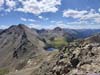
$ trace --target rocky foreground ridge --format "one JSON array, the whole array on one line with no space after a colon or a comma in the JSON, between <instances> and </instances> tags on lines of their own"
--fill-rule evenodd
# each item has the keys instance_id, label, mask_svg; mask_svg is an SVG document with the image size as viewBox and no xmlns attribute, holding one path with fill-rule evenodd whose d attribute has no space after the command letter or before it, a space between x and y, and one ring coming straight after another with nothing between
<instances>
[{"instance_id":1,"label":"rocky foreground ridge","mask_svg":"<svg viewBox=\"0 0 100 75\"><path fill-rule=\"evenodd\" d=\"M38 71L36 75L94 75L95 72L95 75L100 75L100 43L87 43L84 41L78 41L76 42L70 43L69 45L65 47L61 50L58 53L55 57L52 57L56 59L50 62L46 62L43 66L42 64ZM31 75L35 75L34 73Z\"/></svg>"}]
</instances>

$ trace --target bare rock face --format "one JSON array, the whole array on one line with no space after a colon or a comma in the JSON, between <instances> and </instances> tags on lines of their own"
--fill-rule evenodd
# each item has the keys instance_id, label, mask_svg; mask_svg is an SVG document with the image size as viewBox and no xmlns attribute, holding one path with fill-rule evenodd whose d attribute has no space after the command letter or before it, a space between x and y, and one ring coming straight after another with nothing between
<instances>
[{"instance_id":1,"label":"bare rock face","mask_svg":"<svg viewBox=\"0 0 100 75\"><path fill-rule=\"evenodd\" d=\"M45 45L39 38L38 34L34 31L35 32L31 31L32 30L24 25L20 24L18 26L14 25L7 29L2 31L0 34L0 60L2 60L0 63L0 68L4 67L2 68L7 67L12 69L16 69L17 65L20 64L21 61L24 61L22 62L25 66L25 64L29 58L33 57L35 55L40 53L44 51L43 48Z\"/></svg>"},{"instance_id":2,"label":"bare rock face","mask_svg":"<svg viewBox=\"0 0 100 75\"><path fill-rule=\"evenodd\" d=\"M1 32L4 30L0 29L0 33Z\"/></svg>"},{"instance_id":3,"label":"bare rock face","mask_svg":"<svg viewBox=\"0 0 100 75\"><path fill-rule=\"evenodd\" d=\"M53 57L57 59L52 63L49 63L48 68L44 69L40 69L40 75L85 75L98 74L96 75L100 74L100 43L95 43L97 42L93 43L94 42L85 44L77 42L73 42L69 44L69 45L65 47L60 51L59 50L59 54L55 57ZM41 74L41 72L42 70L43 71L42 73L44 74Z\"/></svg>"}]
</instances>

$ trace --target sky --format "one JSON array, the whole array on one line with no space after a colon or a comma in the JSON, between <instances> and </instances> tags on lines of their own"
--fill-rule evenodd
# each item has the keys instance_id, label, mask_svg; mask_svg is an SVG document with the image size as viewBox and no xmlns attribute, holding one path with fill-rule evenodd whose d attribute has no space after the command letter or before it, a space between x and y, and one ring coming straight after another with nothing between
<instances>
[{"instance_id":1,"label":"sky","mask_svg":"<svg viewBox=\"0 0 100 75\"><path fill-rule=\"evenodd\" d=\"M67 28L76 29L100 29L100 0L0 0L0 29L4 29L7 28L12 25L24 24L28 26L28 27L40 29L44 28L47 29L51 29L57 27Z\"/></svg>"}]
</instances>

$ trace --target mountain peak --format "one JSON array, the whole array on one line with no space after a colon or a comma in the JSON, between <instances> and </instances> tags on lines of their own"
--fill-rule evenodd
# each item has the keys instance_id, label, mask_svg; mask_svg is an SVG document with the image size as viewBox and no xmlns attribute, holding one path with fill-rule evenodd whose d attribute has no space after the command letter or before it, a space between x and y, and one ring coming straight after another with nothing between
<instances>
[{"instance_id":1,"label":"mountain peak","mask_svg":"<svg viewBox=\"0 0 100 75\"><path fill-rule=\"evenodd\" d=\"M13 25L11 26L7 29L5 30L8 32L14 32L21 33L26 31L30 31L31 32L30 30L32 30L25 25L23 24L19 24L17 25Z\"/></svg>"},{"instance_id":2,"label":"mountain peak","mask_svg":"<svg viewBox=\"0 0 100 75\"><path fill-rule=\"evenodd\" d=\"M28 28L26 25L22 24L17 24L19 25L13 25L8 28L8 29L19 28L21 29Z\"/></svg>"},{"instance_id":3,"label":"mountain peak","mask_svg":"<svg viewBox=\"0 0 100 75\"><path fill-rule=\"evenodd\" d=\"M59 31L63 30L61 29L63 28L57 27L55 28L54 29L54 30Z\"/></svg>"},{"instance_id":4,"label":"mountain peak","mask_svg":"<svg viewBox=\"0 0 100 75\"><path fill-rule=\"evenodd\" d=\"M36 31L32 31L31 29L26 26L22 24L18 24L20 25L13 25L7 29L2 31L0 34L0 60L2 59L2 61L3 62L0 62L0 66L5 65L2 67L5 67L7 61L7 64L10 64L6 66L9 66L10 68L11 65L15 63L15 58L16 59L18 59L19 61L17 62L16 63L16 67L17 66L18 62L19 64L21 59L22 60L26 61L26 59L28 59L30 57L35 56L35 55L40 53L45 51L44 50L45 43L42 41L41 40L38 35ZM5 60L3 60L3 59L7 59ZM8 60L9 58L9 62ZM15 70L16 68L15 66Z\"/></svg>"},{"instance_id":5,"label":"mountain peak","mask_svg":"<svg viewBox=\"0 0 100 75\"><path fill-rule=\"evenodd\" d=\"M28 28L27 26L23 24L20 24L16 27L25 28L27 27Z\"/></svg>"}]
</instances>

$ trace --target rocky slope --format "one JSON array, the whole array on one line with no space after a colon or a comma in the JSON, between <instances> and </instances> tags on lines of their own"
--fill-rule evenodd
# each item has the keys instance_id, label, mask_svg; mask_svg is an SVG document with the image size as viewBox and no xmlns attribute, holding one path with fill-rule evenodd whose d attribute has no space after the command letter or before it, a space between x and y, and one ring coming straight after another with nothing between
<instances>
[{"instance_id":1,"label":"rocky slope","mask_svg":"<svg viewBox=\"0 0 100 75\"><path fill-rule=\"evenodd\" d=\"M42 65L41 66L38 70L37 74L32 73L34 74L31 75L99 75L100 73L100 42L99 42L100 39L96 39L98 40L98 42L94 41L95 38L97 38L97 36L100 36L99 34L97 35L96 35L92 37L85 39L86 40L82 40L78 41L80 40L71 43L58 52L58 53L54 58L53 56L53 60ZM87 42L87 39L90 41L91 40L92 42Z\"/></svg>"},{"instance_id":2,"label":"rocky slope","mask_svg":"<svg viewBox=\"0 0 100 75\"><path fill-rule=\"evenodd\" d=\"M18 26L14 25L7 29L2 31L0 34L0 60L2 60L0 63L0 68L8 68L10 70L20 69L24 67L29 58L31 58L40 53L44 52L44 51L43 47L45 46L44 42L41 41L37 33L38 32L33 31L35 32L31 31L32 30L24 25L20 24Z\"/></svg>"}]
</instances>

